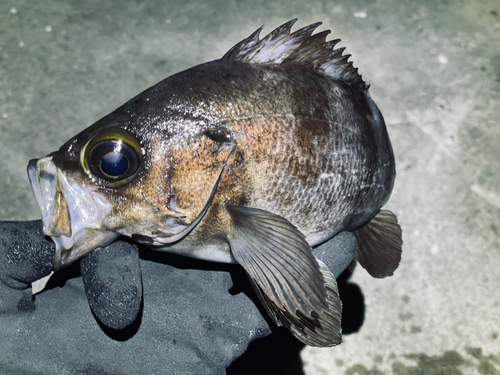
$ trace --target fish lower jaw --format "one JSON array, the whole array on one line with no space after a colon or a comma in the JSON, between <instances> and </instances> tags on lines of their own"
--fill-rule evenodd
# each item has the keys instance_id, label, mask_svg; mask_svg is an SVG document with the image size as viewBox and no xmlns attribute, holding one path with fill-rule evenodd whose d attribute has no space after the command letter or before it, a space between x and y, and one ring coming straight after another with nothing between
<instances>
[{"instance_id":1,"label":"fish lower jaw","mask_svg":"<svg viewBox=\"0 0 500 375\"><path fill-rule=\"evenodd\" d=\"M69 239L72 245L68 247L68 241L64 237L58 236L51 236L52 240L56 246L56 254L55 252L52 268L55 272L62 268L61 267L61 262L62 254L70 249L73 245L73 241L70 237Z\"/></svg>"},{"instance_id":2,"label":"fish lower jaw","mask_svg":"<svg viewBox=\"0 0 500 375\"><path fill-rule=\"evenodd\" d=\"M53 263L53 270L56 271L62 268L62 263L63 257L67 258L73 246L73 238L64 236L51 236L51 238L56 245L56 249L54 258Z\"/></svg>"},{"instance_id":3,"label":"fish lower jaw","mask_svg":"<svg viewBox=\"0 0 500 375\"><path fill-rule=\"evenodd\" d=\"M86 254L92 250L82 252L82 249L78 249L78 243L77 243L75 247L75 242L79 242L81 241L75 241L75 237L81 237L82 233L78 232L73 236L70 237L66 236L50 236L56 246L56 250L53 262L53 270L57 271L69 265Z\"/></svg>"},{"instance_id":4,"label":"fish lower jaw","mask_svg":"<svg viewBox=\"0 0 500 375\"><path fill-rule=\"evenodd\" d=\"M53 236L51 237L56 246L56 250L53 263L53 270L57 271L77 261L98 248L107 246L119 237L119 234L109 231L91 230L85 228L75 233L72 237L60 236Z\"/></svg>"}]
</instances>

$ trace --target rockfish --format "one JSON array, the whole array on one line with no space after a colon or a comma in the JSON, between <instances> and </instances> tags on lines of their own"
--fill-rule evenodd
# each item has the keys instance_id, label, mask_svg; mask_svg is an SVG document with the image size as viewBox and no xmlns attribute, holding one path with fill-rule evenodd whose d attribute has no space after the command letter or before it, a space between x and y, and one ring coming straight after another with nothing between
<instances>
[{"instance_id":1,"label":"rockfish","mask_svg":"<svg viewBox=\"0 0 500 375\"><path fill-rule=\"evenodd\" d=\"M358 241L358 261L375 277L390 276L399 264L401 253L401 231L394 213L380 209L389 199L395 177L395 162L383 117L368 93L368 87L341 48L334 49L339 40L326 41L329 30L312 35L320 22L292 32L293 19L259 40L261 28L229 50L221 59L203 64L174 75L156 84L69 140L57 151L29 163L28 172L31 184L42 214L44 233L56 243L55 271L66 266L99 247L108 245L120 236L127 236L154 249L217 262L238 263L244 268L259 298L275 322L288 328L298 339L311 346L332 346L341 342L341 305L335 278L325 265L314 256L312 248L328 240L341 231L353 231Z\"/></svg>"}]
</instances>

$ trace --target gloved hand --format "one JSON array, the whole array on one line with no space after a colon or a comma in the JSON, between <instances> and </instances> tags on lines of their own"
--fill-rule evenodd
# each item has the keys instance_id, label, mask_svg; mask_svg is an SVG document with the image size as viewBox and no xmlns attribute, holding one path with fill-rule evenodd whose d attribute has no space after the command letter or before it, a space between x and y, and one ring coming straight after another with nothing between
<instances>
[{"instance_id":1,"label":"gloved hand","mask_svg":"<svg viewBox=\"0 0 500 375\"><path fill-rule=\"evenodd\" d=\"M242 354L251 341L270 334L270 330L255 304L245 295L227 293L234 283L244 284L244 271L238 267L221 266L212 271L202 271L195 268L212 269L209 262L197 261L182 257L173 258L178 268L170 266L172 258L163 253L146 252L145 257L154 258L161 263L139 260L137 248L129 243L118 241L106 248L96 250L80 262L82 278L69 278L61 289L50 289L37 296L36 310L29 283L50 273L55 250L52 241L43 237L41 221L27 222L0 222L0 333L0 373L87 373L145 374L162 373L188 374L197 373L225 373L224 369ZM325 263L336 277L349 265L356 253L356 241L352 234L344 232L315 249L315 255ZM124 334L101 330L87 309L83 289L96 318L106 326L117 329ZM144 313L136 318L141 306L142 293L144 293ZM141 267L144 274L144 286L141 280ZM252 290L248 282L245 290Z\"/></svg>"},{"instance_id":2,"label":"gloved hand","mask_svg":"<svg viewBox=\"0 0 500 375\"><path fill-rule=\"evenodd\" d=\"M91 253L80 262L82 278L89 304L97 319L106 326L117 330L125 328L135 320L140 311L142 299L142 282L138 251L135 245L118 241L105 248L100 248ZM30 311L35 308L30 286L32 282L51 273L55 247L52 241L44 237L41 221L20 222L1 222L0 229L0 281L10 288L0 288L0 312ZM321 245L314 250L315 255L327 265L336 277L349 265L355 254L356 246L354 236L346 231L339 234L333 239Z\"/></svg>"},{"instance_id":3,"label":"gloved hand","mask_svg":"<svg viewBox=\"0 0 500 375\"><path fill-rule=\"evenodd\" d=\"M32 282L49 274L52 269L52 262L55 252L55 246L50 240L46 240L42 231L42 221L30 221L28 222L1 222L0 231L0 313L13 313L34 310L34 304L30 287Z\"/></svg>"},{"instance_id":4,"label":"gloved hand","mask_svg":"<svg viewBox=\"0 0 500 375\"><path fill-rule=\"evenodd\" d=\"M89 304L93 312L100 322L113 329L122 329L131 324L136 318L140 310L142 299L142 283L138 251L135 245L118 241L105 248L98 249L87 256L80 263L82 278ZM0 281L10 288L0 288L0 313L14 313L20 311L29 311L34 309L34 301L31 290L31 283L49 274L52 269L52 264L55 252L55 245L51 240L44 237L41 221L34 221L22 222L1 222L0 229Z\"/></svg>"}]
</instances>

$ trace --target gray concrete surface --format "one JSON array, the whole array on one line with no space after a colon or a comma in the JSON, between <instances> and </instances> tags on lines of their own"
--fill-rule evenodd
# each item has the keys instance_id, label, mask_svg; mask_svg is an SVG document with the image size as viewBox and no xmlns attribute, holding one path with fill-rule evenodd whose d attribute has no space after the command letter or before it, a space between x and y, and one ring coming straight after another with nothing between
<instances>
[{"instance_id":1,"label":"gray concrete surface","mask_svg":"<svg viewBox=\"0 0 500 375\"><path fill-rule=\"evenodd\" d=\"M298 27L318 21L346 46L386 119L398 165L395 189L388 207L398 214L404 233L403 261L393 278L374 280L358 267L350 280L361 288L365 301L365 319L358 332L345 336L343 345L328 349L305 348L302 353L305 374L500 374L500 4L499 0L427 1L392 0L243 2L233 0L201 1L51 1L1 0L0 9L0 220L23 220L39 218L39 212L29 186L25 170L28 160L56 149L65 141L142 90L173 73L222 56L231 46L264 23L266 33L289 19L299 17Z\"/></svg>"}]
</instances>

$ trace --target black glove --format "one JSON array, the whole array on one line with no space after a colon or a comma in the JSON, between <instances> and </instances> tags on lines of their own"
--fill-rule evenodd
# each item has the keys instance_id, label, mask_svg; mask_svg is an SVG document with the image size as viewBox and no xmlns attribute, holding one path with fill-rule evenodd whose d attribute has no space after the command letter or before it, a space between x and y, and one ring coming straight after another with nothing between
<instances>
[{"instance_id":1,"label":"black glove","mask_svg":"<svg viewBox=\"0 0 500 375\"><path fill-rule=\"evenodd\" d=\"M0 286L0 313L13 313L17 311L29 311L34 309L31 287L32 282L49 274L52 269L52 263L55 253L55 246L52 241L46 240L42 231L42 221L30 221L28 222L0 222L0 282L9 288Z\"/></svg>"},{"instance_id":2,"label":"black glove","mask_svg":"<svg viewBox=\"0 0 500 375\"><path fill-rule=\"evenodd\" d=\"M116 242L105 248L99 249L90 254L81 261L81 272L87 298L90 306L95 315L104 325L113 329L123 329L132 323L137 317L141 308L142 296L142 283L137 246L123 242ZM44 237L41 220L28 222L2 222L0 228L0 281L10 288L0 288L0 312L30 311L34 309L34 302L31 291L31 283L51 273L55 250L55 246L51 240Z\"/></svg>"},{"instance_id":3,"label":"black glove","mask_svg":"<svg viewBox=\"0 0 500 375\"><path fill-rule=\"evenodd\" d=\"M142 253L149 260L140 260L136 246L119 240L106 248L98 249L81 261L82 278L74 277L61 281L64 285L60 288L50 287L36 297L36 309L31 292L30 283L50 273L55 250L53 243L43 235L41 221L28 222L0 222L0 333L0 373L80 373L84 374L111 373L121 374L150 373L190 374L195 373L224 373L225 367L242 354L252 340L271 334L268 326L254 303L243 294L232 295L227 292L235 282L245 283L244 271L239 266L215 264L153 251ZM342 233L314 250L315 255L325 263L336 276L349 265L356 252L356 241L351 233ZM86 298L96 318L102 323L99 328L85 304ZM144 289L144 313L140 306ZM58 275L64 274L64 269L53 276L57 283ZM244 290L252 291L248 281ZM144 286L141 281L141 267L144 277ZM103 326L114 328L111 332Z\"/></svg>"},{"instance_id":4,"label":"black glove","mask_svg":"<svg viewBox=\"0 0 500 375\"><path fill-rule=\"evenodd\" d=\"M135 321L141 309L142 297L142 279L137 246L121 241L117 241L106 247L97 249L82 259L80 263L82 278L88 302L97 319L106 326L116 330L124 329Z\"/></svg>"}]
</instances>

